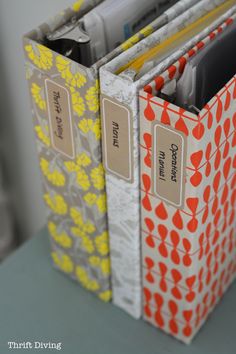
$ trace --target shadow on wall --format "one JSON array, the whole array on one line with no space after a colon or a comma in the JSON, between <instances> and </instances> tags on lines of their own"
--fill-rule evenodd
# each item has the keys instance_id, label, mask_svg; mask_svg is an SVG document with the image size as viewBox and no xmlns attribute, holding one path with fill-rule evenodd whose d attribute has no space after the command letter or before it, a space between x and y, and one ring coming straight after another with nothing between
<instances>
[{"instance_id":1,"label":"shadow on wall","mask_svg":"<svg viewBox=\"0 0 236 354\"><path fill-rule=\"evenodd\" d=\"M40 175L34 137L29 95L27 83L25 78L24 57L22 45L22 35L34 28L49 17L54 15L73 3L73 0L23 0L19 1L13 0L0 0L0 76L1 80L0 103L0 138L5 164L4 172L5 172L7 184L5 191L8 191L13 218L16 226L16 238L20 242L34 235L46 222L44 205L42 198ZM1 219L0 221L0 237L1 235Z\"/></svg>"},{"instance_id":2,"label":"shadow on wall","mask_svg":"<svg viewBox=\"0 0 236 354\"><path fill-rule=\"evenodd\" d=\"M19 221L17 223L17 209L16 200L18 199L17 190L14 185L14 178L17 178L17 172L15 168L14 160L17 159L17 151L13 152L14 142L13 130L11 125L12 123L11 117L12 113L10 98L8 92L6 76L3 66L2 58L0 55L0 70L1 84L0 107L0 237L0 261L4 259L17 245L19 245L23 230L21 230ZM1 39L0 44L1 46Z\"/></svg>"},{"instance_id":3,"label":"shadow on wall","mask_svg":"<svg viewBox=\"0 0 236 354\"><path fill-rule=\"evenodd\" d=\"M45 216L42 198L40 177L33 131L28 89L25 77L24 58L22 44L22 36L27 26L24 22L27 16L25 9L20 9L14 27L8 20L12 9L17 1L11 1L7 2L4 0L0 4L0 44L1 48L0 59L0 72L1 82L0 105L0 156L0 167L2 159L4 162L4 193L7 197L13 227L10 229L14 230L14 244L18 244L38 231L45 224ZM1 220L1 207L0 210L0 240L2 239L3 227L4 223ZM14 31L16 27L19 31ZM2 219L6 220L6 216Z\"/></svg>"}]
</instances>

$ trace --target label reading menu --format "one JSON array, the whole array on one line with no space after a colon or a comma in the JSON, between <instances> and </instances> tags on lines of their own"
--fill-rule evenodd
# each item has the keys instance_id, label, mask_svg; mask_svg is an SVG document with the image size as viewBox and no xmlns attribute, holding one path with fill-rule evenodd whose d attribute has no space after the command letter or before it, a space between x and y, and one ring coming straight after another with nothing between
<instances>
[{"instance_id":1,"label":"label reading menu","mask_svg":"<svg viewBox=\"0 0 236 354\"><path fill-rule=\"evenodd\" d=\"M131 115L129 109L121 104L106 97L102 96L101 100L102 112L103 140L103 156L105 168L108 173L111 173L131 183L133 180L132 157L132 152Z\"/></svg>"},{"instance_id":2,"label":"label reading menu","mask_svg":"<svg viewBox=\"0 0 236 354\"><path fill-rule=\"evenodd\" d=\"M45 82L47 100L48 118L49 116L50 131L51 139L53 148L61 153L67 157L72 159L75 157L73 136L72 123L71 111L70 102L70 96L68 90L62 86L52 80L46 79Z\"/></svg>"},{"instance_id":3,"label":"label reading menu","mask_svg":"<svg viewBox=\"0 0 236 354\"><path fill-rule=\"evenodd\" d=\"M186 153L186 139L181 133L170 127L155 121L153 128L153 191L155 195L167 202L179 208L183 207L184 199L184 177Z\"/></svg>"}]
</instances>

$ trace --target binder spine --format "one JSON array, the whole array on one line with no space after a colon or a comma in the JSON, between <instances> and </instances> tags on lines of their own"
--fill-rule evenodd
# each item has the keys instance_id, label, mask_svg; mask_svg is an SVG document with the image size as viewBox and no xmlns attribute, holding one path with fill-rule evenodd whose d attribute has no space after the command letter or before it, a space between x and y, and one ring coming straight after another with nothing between
<instances>
[{"instance_id":1,"label":"binder spine","mask_svg":"<svg viewBox=\"0 0 236 354\"><path fill-rule=\"evenodd\" d=\"M39 161L43 183L43 197L48 214L48 228L52 245L52 258L55 266L89 290L95 293L101 299L108 302L111 298L109 249L106 210L105 179L101 156L101 130L99 114L99 98L97 73L55 53L38 42L38 32L34 31L24 38L24 44L26 63L26 71L32 102L32 109ZM47 28L46 24L40 28Z\"/></svg>"},{"instance_id":2,"label":"binder spine","mask_svg":"<svg viewBox=\"0 0 236 354\"><path fill-rule=\"evenodd\" d=\"M103 160L106 171L106 183L108 210L108 219L110 242L113 298L113 302L134 317L139 318L141 314L141 286L140 263L140 217L139 194L138 186L139 184L139 167L138 136L137 105L136 89L134 89L133 84L126 81L101 68L100 72L101 94L102 119L103 137ZM121 113L116 116L121 119L118 122L120 128L118 140L120 145L118 149L124 144L129 145L132 164L130 179L128 181L123 168L124 161L119 158L119 153L114 152L113 158L116 162L112 171L105 151L111 151L113 147L113 141L106 142L105 135L108 137L113 135L112 125L109 122L117 123L114 113L115 106ZM122 128L122 122L127 121L127 106L129 112L130 136L125 138L126 132L126 128ZM111 104L112 110L104 108L104 100Z\"/></svg>"},{"instance_id":3,"label":"binder spine","mask_svg":"<svg viewBox=\"0 0 236 354\"><path fill-rule=\"evenodd\" d=\"M199 323L204 321L223 294L223 285L222 278L228 272L225 290L235 277L236 252L235 223L235 177L235 145L236 130L235 119L235 97L236 78L234 77L209 103L197 116L144 91L140 92L141 197L142 250L143 284L143 313L146 320L165 330L185 342L189 343L199 328ZM182 206L177 205L175 196L180 176L176 169L183 169L183 182L184 188ZM185 159L182 166L176 162L181 159L182 145L176 141L175 133L180 133L185 141ZM169 316L169 327L157 317L153 318L153 311L162 311ZM188 317L185 329L179 333L179 322L185 322ZM158 191L153 187L157 184L162 184L162 190ZM161 129L168 130L168 136ZM172 144L176 147L174 156ZM154 132L159 128L158 135ZM215 290L219 287L220 291Z\"/></svg>"}]
</instances>

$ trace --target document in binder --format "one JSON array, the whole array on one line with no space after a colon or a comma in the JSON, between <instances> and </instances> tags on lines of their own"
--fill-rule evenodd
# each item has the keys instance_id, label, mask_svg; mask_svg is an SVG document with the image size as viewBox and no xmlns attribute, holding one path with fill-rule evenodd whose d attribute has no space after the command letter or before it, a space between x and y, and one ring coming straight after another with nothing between
<instances>
[{"instance_id":1,"label":"document in binder","mask_svg":"<svg viewBox=\"0 0 236 354\"><path fill-rule=\"evenodd\" d=\"M141 261L140 246L141 224L140 214L139 141L139 113L138 96L139 90L172 64L187 51L204 38L231 15L233 2L217 1L200 1L171 22L111 61L100 69L101 106L102 110L103 160L106 173L106 182L111 258L113 297L114 303L136 317L140 312L142 283L140 265ZM164 57L159 63L139 77L136 69L132 65L141 58L145 59L152 50L155 55L152 59L158 60L157 54L159 49ZM168 46L163 45L167 40L172 46L170 55L168 54ZM182 31L184 38L183 43L177 33ZM207 25L202 27L201 18ZM183 4L180 0L175 6ZM190 40L186 41L190 32ZM120 142L117 142L117 133ZM209 23L208 13L211 18ZM176 42L177 48L173 47ZM114 134L116 139L112 138Z\"/></svg>"}]
</instances>

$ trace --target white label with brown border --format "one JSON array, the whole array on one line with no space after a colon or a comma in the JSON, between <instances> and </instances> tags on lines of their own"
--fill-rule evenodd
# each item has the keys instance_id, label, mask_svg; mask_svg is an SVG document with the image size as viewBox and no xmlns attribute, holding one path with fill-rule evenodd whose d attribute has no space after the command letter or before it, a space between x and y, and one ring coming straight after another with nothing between
<instances>
[{"instance_id":1,"label":"white label with brown border","mask_svg":"<svg viewBox=\"0 0 236 354\"><path fill-rule=\"evenodd\" d=\"M46 78L45 83L47 102L47 107L49 120L50 132L52 147L57 151L69 158L74 159L75 155L74 143L72 125L71 105L70 100L70 94L68 90L54 81Z\"/></svg>"},{"instance_id":2,"label":"white label with brown border","mask_svg":"<svg viewBox=\"0 0 236 354\"><path fill-rule=\"evenodd\" d=\"M126 181L132 183L133 179L133 151L132 142L133 140L132 135L131 114L129 109L120 103L105 96L101 96L102 119L103 139L103 156L104 166L107 172L113 174Z\"/></svg>"},{"instance_id":3,"label":"white label with brown border","mask_svg":"<svg viewBox=\"0 0 236 354\"><path fill-rule=\"evenodd\" d=\"M186 138L182 133L168 126L155 121L152 128L153 144L153 169L152 173L153 183L153 193L161 199L179 208L183 208L184 198L184 190L185 182L184 184L186 157Z\"/></svg>"}]
</instances>

